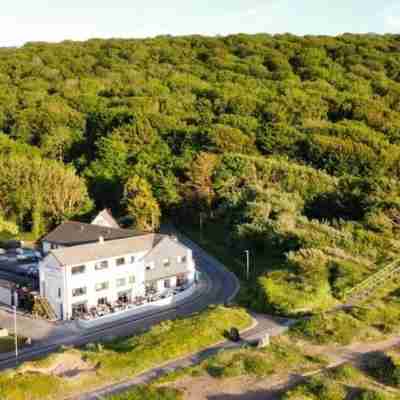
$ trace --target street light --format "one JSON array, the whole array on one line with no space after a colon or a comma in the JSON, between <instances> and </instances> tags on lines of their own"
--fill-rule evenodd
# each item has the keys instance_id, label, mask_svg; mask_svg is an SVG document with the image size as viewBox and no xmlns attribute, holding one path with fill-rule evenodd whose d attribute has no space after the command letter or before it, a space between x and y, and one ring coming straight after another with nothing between
<instances>
[{"instance_id":1,"label":"street light","mask_svg":"<svg viewBox=\"0 0 400 400\"><path fill-rule=\"evenodd\" d=\"M15 350L15 361L17 365L18 359L18 342L17 325L17 308L14 304L13 308L14 314L14 332Z\"/></svg>"},{"instance_id":2,"label":"street light","mask_svg":"<svg viewBox=\"0 0 400 400\"><path fill-rule=\"evenodd\" d=\"M245 250L246 258L246 279L249 280L249 263L250 259L249 261L250 255L249 250Z\"/></svg>"},{"instance_id":3,"label":"street light","mask_svg":"<svg viewBox=\"0 0 400 400\"><path fill-rule=\"evenodd\" d=\"M200 234L200 242L202 242L203 238L203 214L204 213L200 212L199 217Z\"/></svg>"}]
</instances>

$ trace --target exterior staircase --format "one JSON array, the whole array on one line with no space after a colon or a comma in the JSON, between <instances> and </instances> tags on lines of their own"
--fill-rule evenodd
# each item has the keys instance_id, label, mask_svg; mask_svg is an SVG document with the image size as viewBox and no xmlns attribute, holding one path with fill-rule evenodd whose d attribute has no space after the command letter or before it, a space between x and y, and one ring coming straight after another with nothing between
<instances>
[{"instance_id":1,"label":"exterior staircase","mask_svg":"<svg viewBox=\"0 0 400 400\"><path fill-rule=\"evenodd\" d=\"M53 309L47 299L41 296L35 296L34 301L32 312L34 316L39 317L41 317L50 320L57 320L57 317Z\"/></svg>"},{"instance_id":2,"label":"exterior staircase","mask_svg":"<svg viewBox=\"0 0 400 400\"><path fill-rule=\"evenodd\" d=\"M400 275L400 260L396 260L392 262L351 289L346 293L346 306L352 306L367 299L372 295L386 282L390 279L394 278L396 275Z\"/></svg>"}]
</instances>

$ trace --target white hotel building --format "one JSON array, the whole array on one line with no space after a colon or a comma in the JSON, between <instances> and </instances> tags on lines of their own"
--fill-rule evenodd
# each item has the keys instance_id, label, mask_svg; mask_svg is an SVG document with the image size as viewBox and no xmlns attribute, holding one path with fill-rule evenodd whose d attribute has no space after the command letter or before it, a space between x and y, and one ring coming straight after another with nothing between
<instances>
[{"instance_id":1,"label":"white hotel building","mask_svg":"<svg viewBox=\"0 0 400 400\"><path fill-rule=\"evenodd\" d=\"M67 320L72 318L75 313L84 312L103 304L113 304L117 302L131 302L137 297L145 296L148 291L161 293L176 287L192 283L195 278L195 267L191 250L170 236L157 234L146 234L122 239L104 241L101 236L97 242L69 247L61 247L51 250L40 264L40 294L47 299L59 319Z\"/></svg>"}]
</instances>

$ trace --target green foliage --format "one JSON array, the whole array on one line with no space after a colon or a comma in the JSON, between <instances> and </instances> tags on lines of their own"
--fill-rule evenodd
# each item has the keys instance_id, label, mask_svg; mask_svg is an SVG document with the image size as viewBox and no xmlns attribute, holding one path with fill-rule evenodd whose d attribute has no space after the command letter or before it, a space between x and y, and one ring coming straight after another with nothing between
<instances>
[{"instance_id":1,"label":"green foliage","mask_svg":"<svg viewBox=\"0 0 400 400\"><path fill-rule=\"evenodd\" d=\"M124 193L127 211L129 216L131 216L134 220L135 227L139 230L153 231L158 227L161 214L158 203L157 203L152 194L150 185L143 179L138 176L134 176L128 180L125 186Z\"/></svg>"},{"instance_id":2,"label":"green foliage","mask_svg":"<svg viewBox=\"0 0 400 400\"><path fill-rule=\"evenodd\" d=\"M317 344L321 344L334 343L346 345L355 340L364 340L370 338L376 337L377 333L370 329L366 324L343 311L334 312L325 314L317 314L305 319L300 320L299 322L292 326L290 331L293 337L312 341Z\"/></svg>"},{"instance_id":3,"label":"green foliage","mask_svg":"<svg viewBox=\"0 0 400 400\"><path fill-rule=\"evenodd\" d=\"M82 349L61 349L59 353L35 361L22 364L17 371L12 370L0 376L0 398L6 400L24 400L28 398L33 400L56 399L78 394L91 389L120 381L161 364L201 350L217 342L226 340L225 332L234 326L241 330L251 326L251 317L243 309L218 306L194 315L188 318L171 321L166 321L154 326L148 331L140 335L116 339L111 341L88 345ZM95 374L81 375L76 382L66 377L59 377L51 373L31 373L29 367L45 369L54 365L54 361L58 359L62 361L63 354L68 356L71 352L91 365L96 366ZM150 398L171 400L180 399L180 394L176 391L143 387L126 394L122 399L135 399L148 393Z\"/></svg>"},{"instance_id":4,"label":"green foliage","mask_svg":"<svg viewBox=\"0 0 400 400\"><path fill-rule=\"evenodd\" d=\"M382 383L398 387L400 387L400 357L397 351L391 351L393 352L384 353L378 352L372 355L368 358L366 367L368 372L375 378L382 382Z\"/></svg>"},{"instance_id":5,"label":"green foliage","mask_svg":"<svg viewBox=\"0 0 400 400\"><path fill-rule=\"evenodd\" d=\"M268 347L261 349L248 348L246 349L222 351L219 354L208 359L201 364L201 368L207 372L210 376L217 378L225 378L241 376L255 376L261 378L288 371L289 367L291 371L300 371L304 372L308 369L312 370L319 366L323 365L323 361L315 357L310 356L306 354L298 347L287 343L283 340L273 339L272 343Z\"/></svg>"},{"instance_id":6,"label":"green foliage","mask_svg":"<svg viewBox=\"0 0 400 400\"><path fill-rule=\"evenodd\" d=\"M139 386L139 387L119 395L115 395L107 398L107 399L112 400L182 400L182 393L175 389L169 388L161 388L150 386Z\"/></svg>"},{"instance_id":7,"label":"green foliage","mask_svg":"<svg viewBox=\"0 0 400 400\"><path fill-rule=\"evenodd\" d=\"M294 388L290 390L281 397L282 400L321 400L319 399L344 400L350 399L359 400L393 400L398 398L398 393L394 393L385 389L382 385L377 385L377 382L365 373L364 369L347 364L345 364L335 369L327 371L307 379L305 382L299 384Z\"/></svg>"},{"instance_id":8,"label":"green foliage","mask_svg":"<svg viewBox=\"0 0 400 400\"><path fill-rule=\"evenodd\" d=\"M92 202L99 208L108 207L121 216L127 212L134 217L139 228L154 229L163 215L191 228L202 220L203 241L235 271L243 277L243 251L249 249L252 256L251 279L241 294L241 301L261 311L273 311L285 314L317 313L341 302L346 291L379 268L383 261L400 255L397 240L400 229L400 97L398 39L396 35L349 35L322 37L262 34L221 37L162 37L140 40L95 40L54 44L30 43L20 48L1 50L0 75L0 210L5 221L15 222L21 231L31 230L37 237L50 225L89 211ZM383 330L392 331L394 327L395 305L390 303L389 312L379 319ZM372 323L372 312L364 321Z\"/></svg>"}]
</instances>

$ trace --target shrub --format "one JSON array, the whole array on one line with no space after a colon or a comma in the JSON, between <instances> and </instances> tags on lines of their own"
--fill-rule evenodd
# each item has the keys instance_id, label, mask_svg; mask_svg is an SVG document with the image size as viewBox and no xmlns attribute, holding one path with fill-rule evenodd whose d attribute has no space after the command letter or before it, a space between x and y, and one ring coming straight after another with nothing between
<instances>
[{"instance_id":1,"label":"shrub","mask_svg":"<svg viewBox=\"0 0 400 400\"><path fill-rule=\"evenodd\" d=\"M344 344L348 344L355 340L367 335L366 328L364 324L345 312L341 311L333 313L315 315L300 321L291 327L290 333L295 337L309 340L317 344L335 343Z\"/></svg>"}]
</instances>

